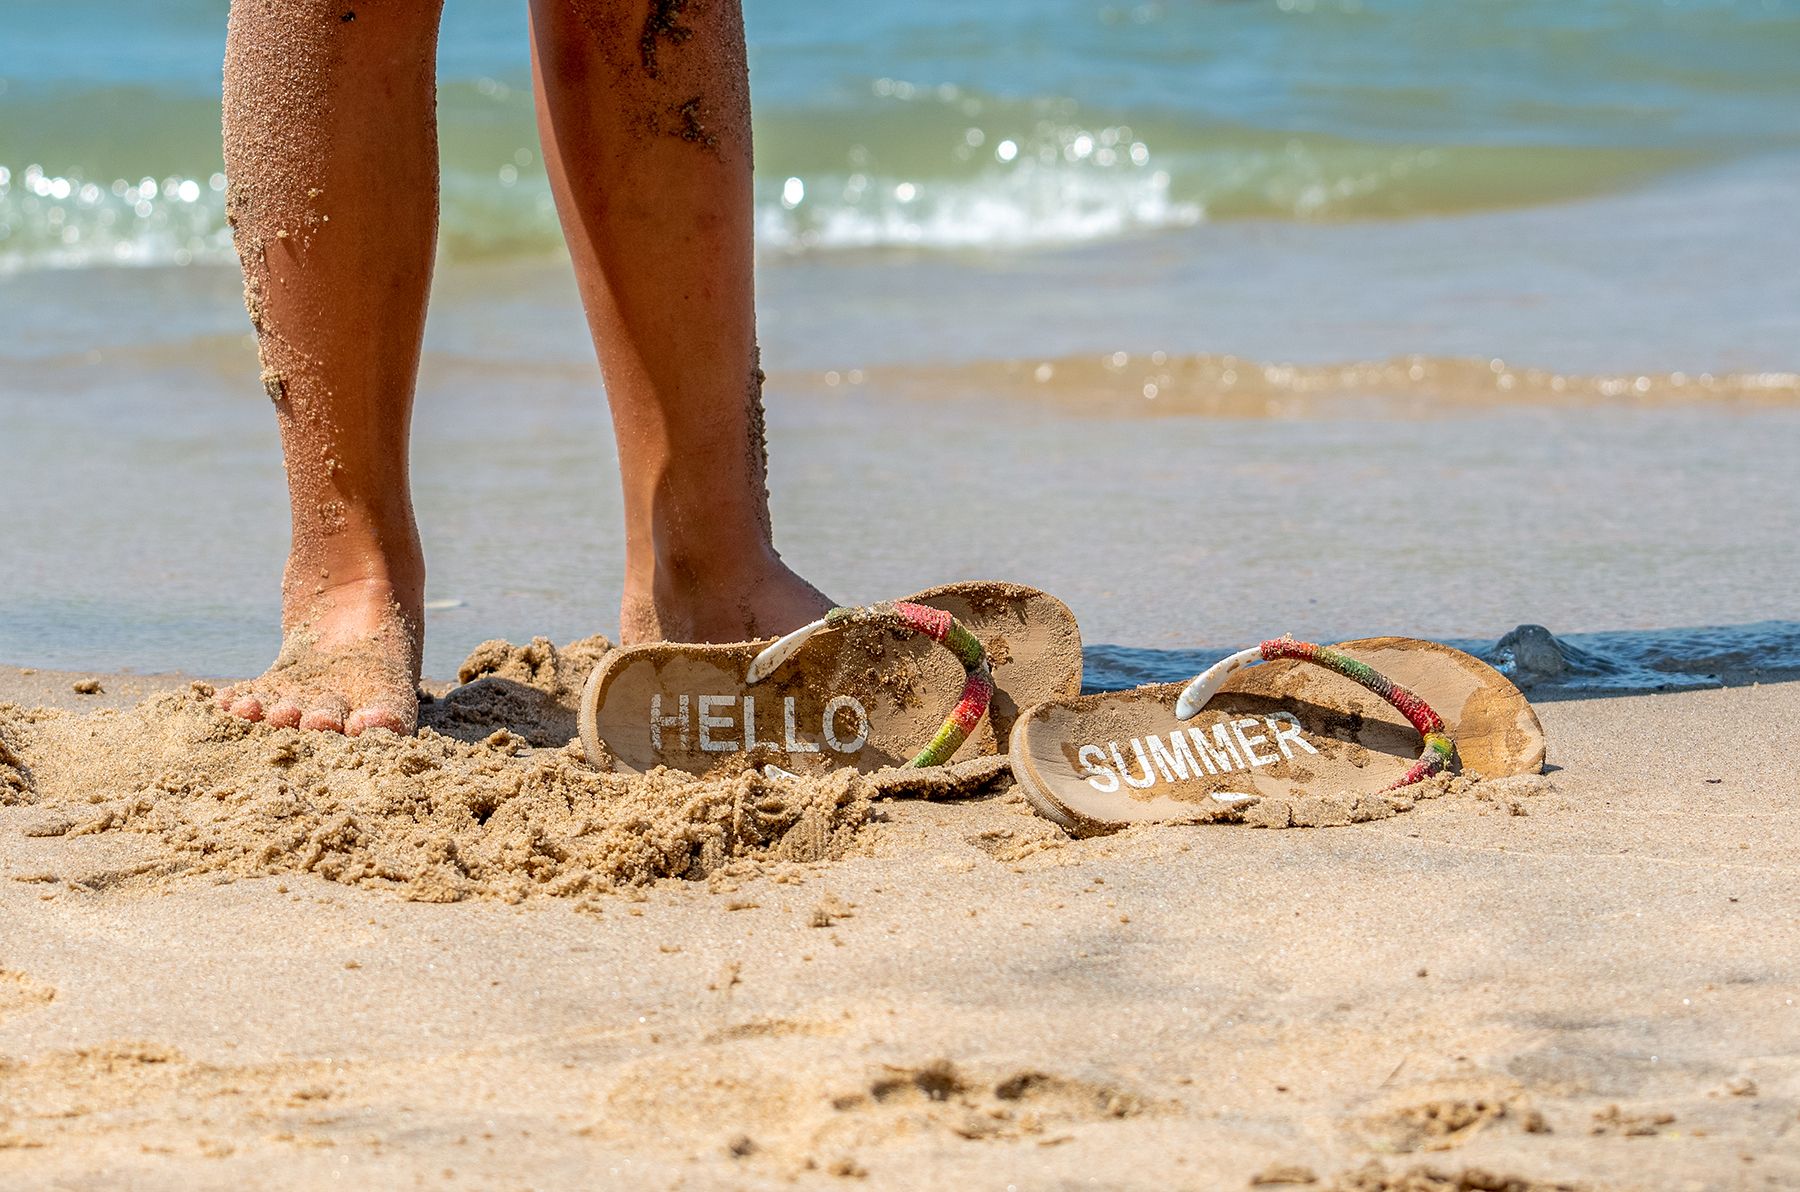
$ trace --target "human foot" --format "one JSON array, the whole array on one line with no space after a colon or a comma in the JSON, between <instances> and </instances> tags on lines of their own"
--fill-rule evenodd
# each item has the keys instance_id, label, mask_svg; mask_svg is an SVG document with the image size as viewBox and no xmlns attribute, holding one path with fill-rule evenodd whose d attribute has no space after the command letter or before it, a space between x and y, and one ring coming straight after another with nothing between
<instances>
[{"instance_id":1,"label":"human foot","mask_svg":"<svg viewBox=\"0 0 1800 1192\"><path fill-rule=\"evenodd\" d=\"M693 567L663 567L652 582L634 589L629 583L621 607L621 640L624 645L663 641L700 643L745 641L784 634L819 617L832 608L834 603L770 552L752 567L702 577Z\"/></svg>"},{"instance_id":2,"label":"human foot","mask_svg":"<svg viewBox=\"0 0 1800 1192\"><path fill-rule=\"evenodd\" d=\"M369 729L380 728L409 735L417 725L417 691L422 637L418 612L403 607L390 584L378 581L355 581L308 595L304 609L284 618L286 634L278 659L260 678L221 690L216 701L221 709L248 721L358 736Z\"/></svg>"}]
</instances>

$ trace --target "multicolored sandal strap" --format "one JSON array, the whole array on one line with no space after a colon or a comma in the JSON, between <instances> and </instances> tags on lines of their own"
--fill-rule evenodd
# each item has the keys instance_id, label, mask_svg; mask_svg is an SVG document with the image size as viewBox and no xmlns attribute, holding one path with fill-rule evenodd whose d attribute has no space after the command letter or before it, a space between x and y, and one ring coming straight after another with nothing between
<instances>
[{"instance_id":1,"label":"multicolored sandal strap","mask_svg":"<svg viewBox=\"0 0 1800 1192\"><path fill-rule=\"evenodd\" d=\"M1402 777L1385 789L1390 790L1412 784L1441 771L1451 762L1456 748L1440 716L1417 694L1391 680L1371 666L1328 647L1284 637L1262 642L1259 646L1230 655L1195 678L1181 693L1175 708L1175 716L1183 721L1193 718L1215 696L1231 674L1256 662L1286 658L1311 663L1345 676L1384 699L1402 713L1424 738L1420 758Z\"/></svg>"},{"instance_id":2,"label":"multicolored sandal strap","mask_svg":"<svg viewBox=\"0 0 1800 1192\"><path fill-rule=\"evenodd\" d=\"M965 667L966 681L960 700L930 742L906 766L925 767L946 763L980 722L994 693L989 662L979 639L948 612L922 605L895 601L866 606L833 608L826 616L775 641L754 658L745 679L748 686L756 684L771 675L819 631L853 624L871 625L903 632L919 633L946 646Z\"/></svg>"}]
</instances>

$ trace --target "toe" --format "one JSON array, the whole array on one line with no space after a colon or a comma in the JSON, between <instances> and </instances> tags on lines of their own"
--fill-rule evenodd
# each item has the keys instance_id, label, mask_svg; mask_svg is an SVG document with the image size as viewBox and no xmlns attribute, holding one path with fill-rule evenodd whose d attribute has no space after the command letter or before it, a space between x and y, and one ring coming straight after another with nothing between
<instances>
[{"instance_id":1,"label":"toe","mask_svg":"<svg viewBox=\"0 0 1800 1192\"><path fill-rule=\"evenodd\" d=\"M265 720L271 726L285 728L300 727L303 717L303 711L299 704L290 699L282 699L266 711Z\"/></svg>"},{"instance_id":2,"label":"toe","mask_svg":"<svg viewBox=\"0 0 1800 1192\"><path fill-rule=\"evenodd\" d=\"M385 729L404 736L409 730L403 718L397 713L381 704L356 710L346 722L346 732L353 737L371 729Z\"/></svg>"},{"instance_id":3,"label":"toe","mask_svg":"<svg viewBox=\"0 0 1800 1192\"><path fill-rule=\"evenodd\" d=\"M264 715L262 702L253 694L245 694L234 699L229 708L230 713L239 718L253 722L260 721Z\"/></svg>"},{"instance_id":4,"label":"toe","mask_svg":"<svg viewBox=\"0 0 1800 1192\"><path fill-rule=\"evenodd\" d=\"M306 711L298 724L302 730L342 733L345 727L345 717L341 707L321 706Z\"/></svg>"},{"instance_id":5,"label":"toe","mask_svg":"<svg viewBox=\"0 0 1800 1192\"><path fill-rule=\"evenodd\" d=\"M215 706L221 711L229 713L233 705L240 697L240 690L235 684L218 688L214 697Z\"/></svg>"},{"instance_id":6,"label":"toe","mask_svg":"<svg viewBox=\"0 0 1800 1192\"><path fill-rule=\"evenodd\" d=\"M405 737L413 729L398 712L379 704L374 704L368 708L359 708L351 714L344 727L350 736L361 736L371 729L383 729Z\"/></svg>"}]
</instances>

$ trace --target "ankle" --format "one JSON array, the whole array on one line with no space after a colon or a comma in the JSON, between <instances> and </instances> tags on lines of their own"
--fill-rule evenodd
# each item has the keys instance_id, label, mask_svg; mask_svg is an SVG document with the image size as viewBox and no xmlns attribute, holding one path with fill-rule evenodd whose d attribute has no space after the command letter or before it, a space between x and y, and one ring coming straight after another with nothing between
<instances>
[{"instance_id":1,"label":"ankle","mask_svg":"<svg viewBox=\"0 0 1800 1192\"><path fill-rule=\"evenodd\" d=\"M767 543L738 544L732 550L701 558L658 559L640 569L630 569L621 606L621 639L626 643L659 640L686 641L740 641L785 632L824 612L831 603L806 581L790 569Z\"/></svg>"},{"instance_id":2,"label":"ankle","mask_svg":"<svg viewBox=\"0 0 1800 1192\"><path fill-rule=\"evenodd\" d=\"M283 581L283 628L289 632L312 625L336 624L348 626L398 618L415 637L422 622L424 574L422 559L393 559L377 556L335 566L300 557L290 558Z\"/></svg>"}]
</instances>

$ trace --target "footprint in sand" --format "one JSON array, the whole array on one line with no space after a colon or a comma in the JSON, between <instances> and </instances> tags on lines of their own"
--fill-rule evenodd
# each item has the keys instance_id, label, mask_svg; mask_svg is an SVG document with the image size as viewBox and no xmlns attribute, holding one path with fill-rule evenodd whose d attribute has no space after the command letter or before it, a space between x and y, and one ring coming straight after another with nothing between
<instances>
[{"instance_id":1,"label":"footprint in sand","mask_svg":"<svg viewBox=\"0 0 1800 1192\"><path fill-rule=\"evenodd\" d=\"M1530 1134L1545 1134L1551 1131L1543 1115L1517 1092L1496 1092L1482 1093L1465 1091L1462 1095L1442 1096L1406 1102L1362 1120L1361 1129L1379 1149L1394 1153L1445 1151L1462 1145L1488 1129L1514 1129Z\"/></svg>"},{"instance_id":2,"label":"footprint in sand","mask_svg":"<svg viewBox=\"0 0 1800 1192\"><path fill-rule=\"evenodd\" d=\"M820 1168L843 1176L864 1170L885 1146L910 1146L923 1136L974 1143L1051 1147L1073 1140L1075 1128L1162 1112L1172 1106L1117 1086L1034 1068L963 1067L942 1059L919 1065L882 1065L857 1077L842 1073L835 1061L845 1052L842 1039L828 1038L811 1050L800 1043L803 1037L839 1034L838 1024L761 1020L754 1030L740 1028L723 1037L728 1047L749 1044L743 1051L718 1049L665 1057L632 1066L605 1098L603 1115L578 1131L582 1135L641 1145L650 1136L682 1154L708 1153L762 1169ZM772 1037L788 1044L777 1051L766 1046Z\"/></svg>"},{"instance_id":3,"label":"footprint in sand","mask_svg":"<svg viewBox=\"0 0 1800 1192\"><path fill-rule=\"evenodd\" d=\"M902 1136L928 1123L968 1140L1006 1141L1048 1135L1062 1141L1051 1128L1137 1116L1156 1108L1151 1101L1115 1087L1031 1069L991 1074L984 1078L941 1059L921 1067L887 1067L863 1091L833 1098L831 1105L838 1113L863 1119L858 1130L865 1138L880 1137L880 1119L891 1119L891 1128Z\"/></svg>"}]
</instances>

